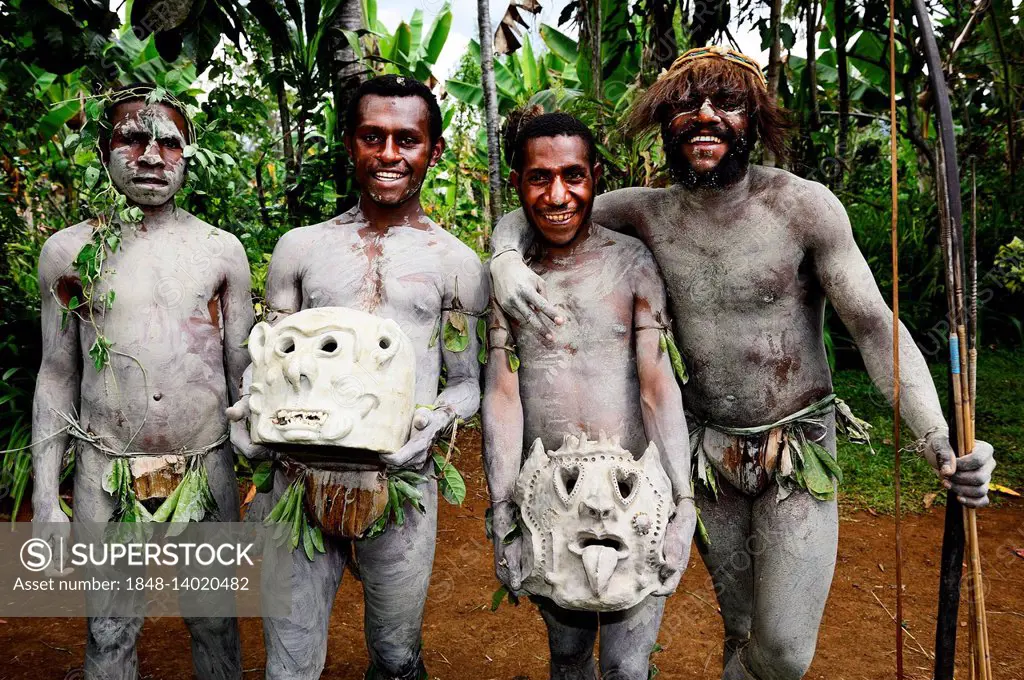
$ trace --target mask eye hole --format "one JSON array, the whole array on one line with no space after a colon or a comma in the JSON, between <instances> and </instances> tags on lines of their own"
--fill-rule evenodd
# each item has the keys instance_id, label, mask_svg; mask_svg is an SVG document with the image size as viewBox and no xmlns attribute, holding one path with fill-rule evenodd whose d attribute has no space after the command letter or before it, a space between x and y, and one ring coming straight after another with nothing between
<instances>
[{"instance_id":1,"label":"mask eye hole","mask_svg":"<svg viewBox=\"0 0 1024 680\"><path fill-rule=\"evenodd\" d=\"M277 350L278 354L283 355L289 354L295 351L295 343L294 338L287 336L280 339L277 344Z\"/></svg>"},{"instance_id":2,"label":"mask eye hole","mask_svg":"<svg viewBox=\"0 0 1024 680\"><path fill-rule=\"evenodd\" d=\"M319 348L321 352L328 354L332 354L338 351L339 345L336 339L332 336L327 336L320 341Z\"/></svg>"},{"instance_id":3,"label":"mask eye hole","mask_svg":"<svg viewBox=\"0 0 1024 680\"><path fill-rule=\"evenodd\" d=\"M579 484L582 472L578 465L566 465L558 467L553 476L553 480L556 493L564 504L568 506L576 490L580 488Z\"/></svg>"},{"instance_id":4,"label":"mask eye hole","mask_svg":"<svg viewBox=\"0 0 1024 680\"><path fill-rule=\"evenodd\" d=\"M559 473L561 478L562 483L566 491L567 495L571 495L579 478L579 469L575 467L570 468L561 468Z\"/></svg>"},{"instance_id":5,"label":"mask eye hole","mask_svg":"<svg viewBox=\"0 0 1024 680\"><path fill-rule=\"evenodd\" d=\"M628 471L620 468L616 469L615 478L616 489L620 498L627 505L632 501L638 487L639 478L636 472Z\"/></svg>"}]
</instances>

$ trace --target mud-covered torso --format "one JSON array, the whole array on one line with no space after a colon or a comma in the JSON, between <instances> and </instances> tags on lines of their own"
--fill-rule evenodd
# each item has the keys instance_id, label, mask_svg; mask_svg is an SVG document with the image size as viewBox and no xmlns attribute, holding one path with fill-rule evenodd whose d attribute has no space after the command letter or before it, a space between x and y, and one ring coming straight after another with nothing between
<instances>
[{"instance_id":1,"label":"mud-covered torso","mask_svg":"<svg viewBox=\"0 0 1024 680\"><path fill-rule=\"evenodd\" d=\"M565 434L597 436L602 430L609 436L621 436L623 447L639 456L648 444L643 428L633 335L634 292L633 277L637 262L644 250L638 241L594 225L587 244L571 256L540 260L531 264L531 268L544 279L549 300L563 315L564 323L554 329L554 341L549 341L531 327L522 327L513 322L513 331L522 365L519 369L520 392L524 413L524 443L528 444L539 437L549 449L558 449Z\"/></svg>"},{"instance_id":2,"label":"mud-covered torso","mask_svg":"<svg viewBox=\"0 0 1024 680\"><path fill-rule=\"evenodd\" d=\"M217 440L227 430L224 410L228 404L228 390L224 359L221 298L225 286L230 236L179 210L173 222L148 231L124 226L120 246L107 256L100 280L91 299L104 301L112 290L114 302L107 308L97 303L79 309L84 320L78 321L81 368L80 418L83 426L116 446L128 446L133 451L157 452L205 446ZM66 274L58 279L54 292L65 305L73 295L81 296L80 278L69 260ZM92 323L111 344L108 364L98 371L90 354L98 337ZM68 238L66 250L72 259L89 238L90 225L80 225Z\"/></svg>"},{"instance_id":3,"label":"mud-covered torso","mask_svg":"<svg viewBox=\"0 0 1024 680\"><path fill-rule=\"evenodd\" d=\"M446 282L450 289L458 276L467 293L479 287L478 272L460 272L460 265L469 250L454 237L432 223L414 226L394 226L382 231L371 230L347 213L328 222L290 232L290 248L281 256L297 260L298 284L301 290L301 308L336 306L348 307L396 321L412 342L416 352L416 402L423 404L434 403L442 361L440 340L436 336L443 310L451 304L446 297Z\"/></svg>"},{"instance_id":4,"label":"mud-covered torso","mask_svg":"<svg viewBox=\"0 0 1024 680\"><path fill-rule=\"evenodd\" d=\"M658 192L646 220L647 242L664 275L678 343L692 378L684 388L684 403L696 419L732 426L765 425L804 407L831 392L831 379L821 335L825 297L813 273L813 254L806 249L799 235L802 215L813 213L804 206L805 196L782 172L753 167L749 195L738 201L701 201L678 186Z\"/></svg>"}]
</instances>

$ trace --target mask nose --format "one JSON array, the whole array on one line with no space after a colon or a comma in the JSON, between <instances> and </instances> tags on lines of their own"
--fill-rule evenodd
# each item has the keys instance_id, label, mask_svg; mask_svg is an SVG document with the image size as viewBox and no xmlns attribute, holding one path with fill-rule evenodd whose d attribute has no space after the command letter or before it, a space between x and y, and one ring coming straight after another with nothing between
<instances>
[{"instance_id":1,"label":"mask nose","mask_svg":"<svg viewBox=\"0 0 1024 680\"><path fill-rule=\"evenodd\" d=\"M579 511L580 517L584 519L605 520L609 519L614 509L613 505L610 499L603 501L596 496L596 494L592 494L580 502Z\"/></svg>"},{"instance_id":2,"label":"mask nose","mask_svg":"<svg viewBox=\"0 0 1024 680\"><path fill-rule=\"evenodd\" d=\"M285 373L286 378L296 392L300 390L305 379L306 388L309 389L316 380L318 376L318 371L317 364L313 357L308 355L299 355L291 357L287 362Z\"/></svg>"}]
</instances>

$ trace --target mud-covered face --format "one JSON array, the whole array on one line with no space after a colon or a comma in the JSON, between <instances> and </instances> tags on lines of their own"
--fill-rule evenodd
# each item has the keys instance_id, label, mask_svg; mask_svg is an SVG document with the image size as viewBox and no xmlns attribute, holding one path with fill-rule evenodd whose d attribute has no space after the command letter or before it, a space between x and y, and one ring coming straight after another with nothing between
<instances>
[{"instance_id":1,"label":"mud-covered face","mask_svg":"<svg viewBox=\"0 0 1024 680\"><path fill-rule=\"evenodd\" d=\"M112 115L112 128L108 153L105 160L113 184L134 204L145 206L159 206L171 201L184 182L187 162L183 155L186 142L187 123L179 112L166 104L148 104L143 101L129 101L115 106Z\"/></svg>"},{"instance_id":2,"label":"mud-covered face","mask_svg":"<svg viewBox=\"0 0 1024 680\"><path fill-rule=\"evenodd\" d=\"M523 161L521 170L510 173L510 183L516 187L523 209L529 221L550 244L564 245L572 241L589 218L593 206L594 187L601 174L600 164L591 167L586 140L578 136L559 135L532 138L527 141L522 151Z\"/></svg>"},{"instance_id":3,"label":"mud-covered face","mask_svg":"<svg viewBox=\"0 0 1024 680\"><path fill-rule=\"evenodd\" d=\"M408 439L414 407L415 354L410 340L394 321L347 308L325 307L304 310L289 316L275 326L260 322L251 332L248 346L253 363L251 394L251 438L256 443L341 446L385 453L395 453Z\"/></svg>"},{"instance_id":4,"label":"mud-covered face","mask_svg":"<svg viewBox=\"0 0 1024 680\"><path fill-rule=\"evenodd\" d=\"M728 186L740 178L747 169L752 144L748 132L750 122L746 98L741 92L721 91L713 93L694 92L670 110L663 126L663 140L673 177L689 186Z\"/></svg>"},{"instance_id":5,"label":"mud-covered face","mask_svg":"<svg viewBox=\"0 0 1024 680\"><path fill-rule=\"evenodd\" d=\"M359 101L358 122L352 134L346 138L346 146L354 162L356 178L364 194L381 206L398 206L419 195L427 170L438 162L444 147L443 139L431 141L429 131L429 112L426 101L417 96L389 97L367 94Z\"/></svg>"},{"instance_id":6,"label":"mud-covered face","mask_svg":"<svg viewBox=\"0 0 1024 680\"><path fill-rule=\"evenodd\" d=\"M524 589L533 594L552 598L560 607L611 612L632 607L661 586L659 567L664 563L663 548L664 534L673 508L670 482L662 467L656 446L652 443L640 460L603 435L595 442L568 436L559 451L546 451L538 438L516 484L515 498L521 509L524 538Z\"/></svg>"}]
</instances>

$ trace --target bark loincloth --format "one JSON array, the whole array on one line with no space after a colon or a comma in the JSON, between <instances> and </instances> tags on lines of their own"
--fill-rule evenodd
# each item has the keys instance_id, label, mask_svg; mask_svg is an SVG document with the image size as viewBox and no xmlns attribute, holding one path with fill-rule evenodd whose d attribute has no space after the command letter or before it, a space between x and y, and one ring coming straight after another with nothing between
<instances>
[{"instance_id":1,"label":"bark loincloth","mask_svg":"<svg viewBox=\"0 0 1024 680\"><path fill-rule=\"evenodd\" d=\"M383 468L341 470L301 465L290 459L285 459L286 476L296 479L301 478L304 488L303 501L305 510L313 521L325 534L337 538L362 538L384 512L388 501L388 481Z\"/></svg>"},{"instance_id":2,"label":"bark loincloth","mask_svg":"<svg viewBox=\"0 0 1024 680\"><path fill-rule=\"evenodd\" d=\"M229 438L227 431L210 444L197 448L182 447L173 451L153 452L142 452L111 447L104 438L82 427L75 415L57 412L67 423L67 432L72 438L88 444L108 457L108 465L103 475L102 488L114 498L115 506L109 522L172 521L177 522L202 521L208 513L217 511L217 504L210 489L204 462L205 456L223 445Z\"/></svg>"},{"instance_id":3,"label":"bark loincloth","mask_svg":"<svg viewBox=\"0 0 1024 680\"><path fill-rule=\"evenodd\" d=\"M820 501L834 499L836 485L842 481L842 473L834 457L821 444L827 431L827 415L835 411L837 430L853 442L870 444L868 431L870 425L854 416L848 406L833 393L820 400L771 424L751 427L730 427L698 421L688 414L694 481L700 481L715 497L718 486L715 469L709 462L703 439L708 428L732 438L733 444L728 447L730 462L737 470L737 478L730 481L742 491L749 494L760 493L774 477L778 487L777 500L781 501L798 489L805 490Z\"/></svg>"}]
</instances>

